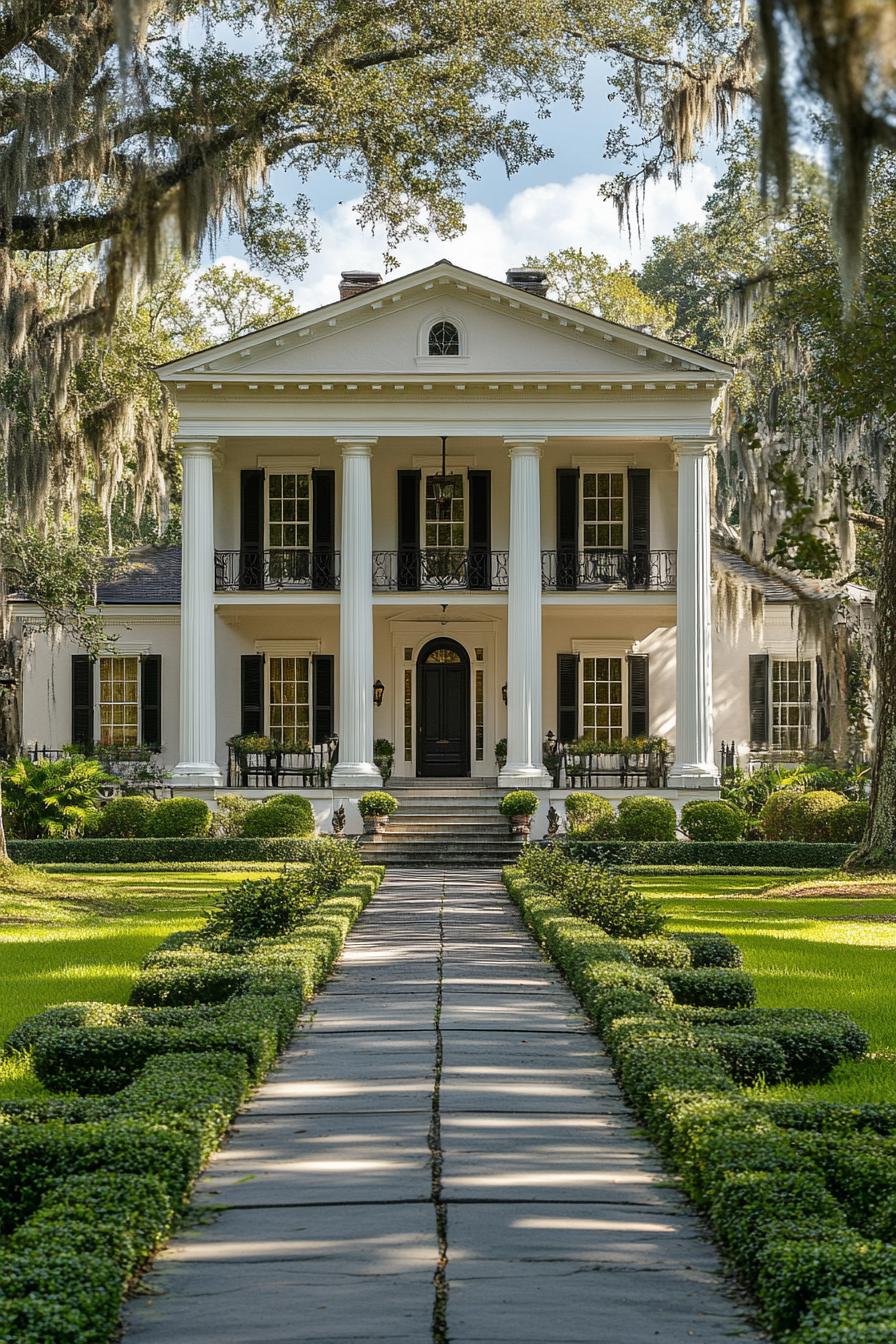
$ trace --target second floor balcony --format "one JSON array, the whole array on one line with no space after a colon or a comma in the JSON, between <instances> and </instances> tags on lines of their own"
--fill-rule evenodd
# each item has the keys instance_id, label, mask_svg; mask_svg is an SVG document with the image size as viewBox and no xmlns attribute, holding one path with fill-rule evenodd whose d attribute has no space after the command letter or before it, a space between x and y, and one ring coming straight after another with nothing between
<instances>
[{"instance_id":1,"label":"second floor balcony","mask_svg":"<svg viewBox=\"0 0 896 1344\"><path fill-rule=\"evenodd\" d=\"M438 547L429 549L408 547L395 550L379 550L372 552L371 583L374 592L507 591L509 575L509 552L474 548ZM677 554L675 550L633 551L612 549L568 550L542 550L541 564L542 592L675 591ZM215 550L215 588L217 592L338 591L340 587L340 553L330 547L319 548Z\"/></svg>"}]
</instances>

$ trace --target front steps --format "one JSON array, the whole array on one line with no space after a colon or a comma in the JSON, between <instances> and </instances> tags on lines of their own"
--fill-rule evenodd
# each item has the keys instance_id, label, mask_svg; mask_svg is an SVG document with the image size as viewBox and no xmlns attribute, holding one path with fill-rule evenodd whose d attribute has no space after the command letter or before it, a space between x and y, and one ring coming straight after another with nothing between
<instances>
[{"instance_id":1,"label":"front steps","mask_svg":"<svg viewBox=\"0 0 896 1344\"><path fill-rule=\"evenodd\" d=\"M503 792L487 780L426 780L391 781L386 787L399 801L399 810L390 818L385 835L361 837L362 852L367 862L384 864L390 867L498 867L515 862L519 856L522 841L510 836L508 821L499 814L498 805Z\"/></svg>"}]
</instances>

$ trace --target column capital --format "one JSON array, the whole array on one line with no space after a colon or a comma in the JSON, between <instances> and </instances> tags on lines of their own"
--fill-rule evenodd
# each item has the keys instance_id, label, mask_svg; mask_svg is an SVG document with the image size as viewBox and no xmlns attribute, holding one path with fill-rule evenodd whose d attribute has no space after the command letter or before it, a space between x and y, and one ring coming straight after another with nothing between
<instances>
[{"instance_id":1,"label":"column capital","mask_svg":"<svg viewBox=\"0 0 896 1344\"><path fill-rule=\"evenodd\" d=\"M174 440L176 450L182 456L214 456L216 448L219 442L219 436L213 435L204 435L185 432L176 434Z\"/></svg>"},{"instance_id":2,"label":"column capital","mask_svg":"<svg viewBox=\"0 0 896 1344\"><path fill-rule=\"evenodd\" d=\"M351 435L347 436L335 436L335 442L341 449L343 457L352 456L369 457L373 448L378 441L378 436Z\"/></svg>"},{"instance_id":3,"label":"column capital","mask_svg":"<svg viewBox=\"0 0 896 1344\"><path fill-rule=\"evenodd\" d=\"M528 455L540 457L542 447L547 441L547 436L541 435L519 435L504 436L504 443L508 450L510 455Z\"/></svg>"},{"instance_id":4,"label":"column capital","mask_svg":"<svg viewBox=\"0 0 896 1344\"><path fill-rule=\"evenodd\" d=\"M716 449L716 441L704 435L691 438L674 438L671 442L671 447L676 458L684 456L696 457L709 455Z\"/></svg>"}]
</instances>

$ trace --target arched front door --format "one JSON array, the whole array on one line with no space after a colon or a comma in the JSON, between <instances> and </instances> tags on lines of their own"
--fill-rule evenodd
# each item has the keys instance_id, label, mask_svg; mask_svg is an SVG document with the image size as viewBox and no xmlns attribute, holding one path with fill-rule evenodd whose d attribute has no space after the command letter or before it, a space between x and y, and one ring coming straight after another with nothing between
<instances>
[{"instance_id":1,"label":"arched front door","mask_svg":"<svg viewBox=\"0 0 896 1344\"><path fill-rule=\"evenodd\" d=\"M435 639L424 646L419 655L417 665L417 775L427 777L458 777L470 775L470 662L467 654L461 645L450 639Z\"/></svg>"}]
</instances>

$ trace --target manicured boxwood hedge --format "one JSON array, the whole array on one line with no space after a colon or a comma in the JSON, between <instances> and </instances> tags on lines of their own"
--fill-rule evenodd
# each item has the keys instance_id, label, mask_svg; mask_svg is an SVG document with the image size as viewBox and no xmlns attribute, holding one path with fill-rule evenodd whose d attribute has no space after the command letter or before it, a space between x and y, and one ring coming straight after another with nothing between
<instances>
[{"instance_id":1,"label":"manicured boxwood hedge","mask_svg":"<svg viewBox=\"0 0 896 1344\"><path fill-rule=\"evenodd\" d=\"M882 1344L896 1337L896 1146L896 1105L853 1106L815 1101L768 1101L742 1087L760 1080L808 1083L825 1079L839 1060L860 1057L868 1047L866 1034L845 1014L810 1010L765 1010L750 1006L687 1006L694 1002L720 1004L753 998L725 942L683 939L691 954L691 968L632 964L630 951L570 914L560 900L533 886L517 868L504 873L506 887L533 933L562 970L604 1037L626 1096L714 1230L729 1264L756 1298L764 1325L789 1344Z\"/></svg>"},{"instance_id":2,"label":"manicured boxwood hedge","mask_svg":"<svg viewBox=\"0 0 896 1344\"><path fill-rule=\"evenodd\" d=\"M163 838L144 837L130 838L105 837L72 839L14 840L9 842L9 853L14 862L23 863L105 864L169 862L250 861L302 862L307 859L315 840L283 837L223 837L194 836Z\"/></svg>"},{"instance_id":3,"label":"manicured boxwood hedge","mask_svg":"<svg viewBox=\"0 0 896 1344\"><path fill-rule=\"evenodd\" d=\"M840 866L854 849L854 845L829 842L824 843L755 841L713 842L707 841L587 841L571 836L566 842L572 857L604 863L631 865L679 866L683 865L699 867L707 865L726 867L834 868Z\"/></svg>"},{"instance_id":4,"label":"manicured boxwood hedge","mask_svg":"<svg viewBox=\"0 0 896 1344\"><path fill-rule=\"evenodd\" d=\"M203 932L174 934L147 959L128 1005L90 1004L59 1005L23 1023L10 1037L11 1048L31 1048L37 1074L51 1087L89 1094L0 1105L0 1319L0 1344L105 1344L115 1336L122 1296L128 1280L167 1235L182 1211L194 1178L207 1162L252 1083L260 1079L289 1035L306 999L323 982L351 927L382 879L382 868L364 868L358 878L327 899L290 936L235 945Z\"/></svg>"}]
</instances>

